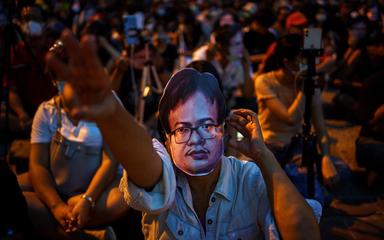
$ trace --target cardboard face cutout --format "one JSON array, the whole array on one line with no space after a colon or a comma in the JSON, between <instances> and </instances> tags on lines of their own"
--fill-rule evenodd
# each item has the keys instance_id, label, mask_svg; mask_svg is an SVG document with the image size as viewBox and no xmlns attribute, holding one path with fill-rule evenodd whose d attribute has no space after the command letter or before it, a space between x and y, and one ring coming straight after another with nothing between
<instances>
[{"instance_id":1,"label":"cardboard face cutout","mask_svg":"<svg viewBox=\"0 0 384 240\"><path fill-rule=\"evenodd\" d=\"M223 138L223 124L219 121L220 109L218 104L222 104L222 100L216 100L211 94L219 93L218 98L222 97L217 81L212 75L205 73L202 74L192 69L183 69L177 73L171 78L166 87L159 106L160 116L165 116L161 124L168 126L167 136L170 152L173 162L178 169L191 176L203 176L212 172L219 164L223 154L224 149ZM181 85L185 85L183 89L184 93L172 94L173 90L178 92ZM162 104L167 106L166 108Z\"/></svg>"}]
</instances>

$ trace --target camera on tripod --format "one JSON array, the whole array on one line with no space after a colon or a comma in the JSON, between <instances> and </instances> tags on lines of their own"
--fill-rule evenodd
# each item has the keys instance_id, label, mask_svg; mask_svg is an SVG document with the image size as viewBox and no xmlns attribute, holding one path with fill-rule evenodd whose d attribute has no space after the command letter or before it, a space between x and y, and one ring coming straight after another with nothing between
<instances>
[{"instance_id":1,"label":"camera on tripod","mask_svg":"<svg viewBox=\"0 0 384 240\"><path fill-rule=\"evenodd\" d=\"M311 133L312 95L313 97L315 90L315 81L313 80L316 74L316 58L321 55L323 51L321 48L321 29L317 28L305 28L304 31L304 42L302 51L302 55L306 58L306 63L307 67L306 74L304 81L305 108L304 113L304 117L303 130L301 136L300 136L303 140L302 162L305 167L306 165L308 174L307 179L307 192L309 197L313 198L315 194L315 177L314 166L316 163L317 169L321 169L320 164L319 160L314 159L311 153L316 151L313 142L315 142L316 136Z\"/></svg>"}]
</instances>

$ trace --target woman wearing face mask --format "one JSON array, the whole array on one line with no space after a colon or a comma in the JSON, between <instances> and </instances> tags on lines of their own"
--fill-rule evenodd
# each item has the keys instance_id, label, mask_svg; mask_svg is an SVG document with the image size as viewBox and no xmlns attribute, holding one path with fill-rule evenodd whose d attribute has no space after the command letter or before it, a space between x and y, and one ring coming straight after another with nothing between
<instances>
[{"instance_id":1,"label":"woman wearing face mask","mask_svg":"<svg viewBox=\"0 0 384 240\"><path fill-rule=\"evenodd\" d=\"M292 147L292 139L297 133L301 132L302 126L305 99L303 91L303 83L300 68L300 49L302 45L302 36L291 34L280 38L277 42L274 54L267 60L266 67L267 72L259 76L255 82L256 94L258 102L259 112L259 118L264 138L268 146L274 153L278 161L283 165L290 161L302 152L302 146L296 146ZM322 171L324 178L326 184L337 179L337 172L329 156L329 144L323 116L319 89L315 89L312 103L312 117L318 140L323 155L322 162Z\"/></svg>"},{"instance_id":2,"label":"woman wearing face mask","mask_svg":"<svg viewBox=\"0 0 384 240\"><path fill-rule=\"evenodd\" d=\"M96 231L84 230L90 227L104 226L122 217L127 213L128 207L124 202L117 186L121 175L121 168L104 143L100 132L95 123L86 121L77 121L69 116L68 110L74 102L63 96L65 91L67 97L73 94L64 81L55 81L54 84L57 88L59 94L51 99L42 103L39 107L33 120L29 169L27 174L19 177L19 182L27 201L31 219L33 219L33 226L37 236L53 239L83 239L88 234L103 239L114 234L110 227Z\"/></svg>"}]
</instances>

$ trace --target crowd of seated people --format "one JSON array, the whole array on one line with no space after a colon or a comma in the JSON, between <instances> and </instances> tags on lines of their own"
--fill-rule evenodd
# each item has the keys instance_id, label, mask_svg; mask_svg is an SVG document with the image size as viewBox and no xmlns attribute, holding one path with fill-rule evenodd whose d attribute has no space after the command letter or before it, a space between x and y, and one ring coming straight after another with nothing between
<instances>
[{"instance_id":1,"label":"crowd of seated people","mask_svg":"<svg viewBox=\"0 0 384 240\"><path fill-rule=\"evenodd\" d=\"M303 82L305 75L305 62L301 54L304 27L317 27L322 29L323 52L316 65L316 86L311 108L313 132L317 135L312 147L319 153L316 186L320 189L315 199L326 205L320 191L332 191L344 181L340 173L340 160L330 154L330 141L324 117L334 116L323 111L321 91L335 91L332 114L339 118L363 126L355 145L357 161L367 172L367 187L377 187L382 179L383 101L381 92L382 66L384 57L383 38L383 4L379 2L364 2L346 1L336 4L320 1L315 3L295 1L175 1L86 1L72 0L67 2L57 1L17 1L14 6L0 2L1 19L12 18L13 29L10 33L6 23L0 23L0 34L9 38L0 38L0 49L2 54L9 52L9 67L5 66L7 61L0 61L3 72L2 87L9 90L2 93L0 119L1 136L6 133L5 141L21 138L28 139L31 148L27 173L17 174L20 187L28 206L32 232L39 236L50 238L78 238L96 236L102 239L112 232L108 226L126 216L132 210L126 202L136 205L122 196L131 194L131 190L118 189L123 167L127 173L131 160L121 160L121 153L114 148L99 123L75 119L68 113L82 100L67 101L62 93L63 89L72 89L58 77L63 73L54 69L48 71L45 57L51 47L60 45L66 57L59 56L64 64L83 64L69 48L76 46L63 46L62 31L68 28L79 42L90 35L95 36L96 54L102 67L93 61L95 73L107 76L114 95L129 114L135 117L144 111L144 120L142 125L151 136L165 141L172 133L163 131L158 108L164 93L158 89L164 89L174 74L186 67L213 74L224 95L227 117L235 108L246 108L256 112L265 144L304 198L310 198L305 191L306 186L298 176L306 176L306 171L301 165L302 142L298 136L302 131L305 97ZM138 44L128 44L128 34L123 18L133 14L141 27L135 33ZM230 140L246 138L229 127L228 136L222 138L226 148L234 147ZM157 182L153 180L148 186L134 175L126 184L132 181L150 192ZM191 138L201 134L199 128L190 126ZM155 229L145 227L148 222L143 222L143 232ZM245 154L235 155L241 159L251 159ZM284 232L280 224L276 222L277 230ZM144 110L139 107L141 100L145 102ZM208 225L203 225L203 232L208 233ZM143 136L135 132L126 136ZM165 149L175 158L167 144ZM161 172L155 170L149 178ZM198 211L199 221L204 220ZM148 77L146 67L151 69ZM238 153L247 153L243 148ZM183 98L182 104L189 103ZM143 86L144 79L149 81Z\"/></svg>"}]
</instances>

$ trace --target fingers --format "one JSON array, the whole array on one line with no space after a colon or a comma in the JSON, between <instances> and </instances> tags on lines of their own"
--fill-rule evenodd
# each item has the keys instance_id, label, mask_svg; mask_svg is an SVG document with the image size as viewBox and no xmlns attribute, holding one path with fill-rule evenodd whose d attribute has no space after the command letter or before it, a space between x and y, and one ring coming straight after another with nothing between
<instances>
[{"instance_id":1,"label":"fingers","mask_svg":"<svg viewBox=\"0 0 384 240\"><path fill-rule=\"evenodd\" d=\"M83 119L92 121L99 116L107 116L115 111L115 109L120 105L116 101L115 97L114 97L112 92L110 92L109 95L104 98L104 103L101 105L98 104L84 105L73 108L70 113L71 117L75 119Z\"/></svg>"},{"instance_id":2,"label":"fingers","mask_svg":"<svg viewBox=\"0 0 384 240\"><path fill-rule=\"evenodd\" d=\"M98 56L97 51L97 45L95 36L91 35L85 35L81 38L80 45L80 49L79 49L84 57L84 61L83 64L84 64L92 69L96 69L103 68Z\"/></svg>"},{"instance_id":3,"label":"fingers","mask_svg":"<svg viewBox=\"0 0 384 240\"><path fill-rule=\"evenodd\" d=\"M234 122L241 125L242 126L244 126L250 122L246 117L245 115L245 117L240 115L230 114L228 118L228 119L230 122Z\"/></svg>"},{"instance_id":4,"label":"fingers","mask_svg":"<svg viewBox=\"0 0 384 240\"><path fill-rule=\"evenodd\" d=\"M64 229L66 233L74 232L80 229L80 227L79 227L75 218L71 217L72 218L67 218L66 221L66 225Z\"/></svg>"},{"instance_id":5,"label":"fingers","mask_svg":"<svg viewBox=\"0 0 384 240\"><path fill-rule=\"evenodd\" d=\"M250 123L254 126L255 129L258 136L262 139L262 135L260 123L259 123L257 114L250 110L246 109L234 109L236 110L232 110L230 115L229 117L230 123L232 122L236 122L240 124L241 126L245 126Z\"/></svg>"},{"instance_id":6,"label":"fingers","mask_svg":"<svg viewBox=\"0 0 384 240\"><path fill-rule=\"evenodd\" d=\"M55 57L53 53L47 53L46 57L45 58L48 69L53 72L57 76L58 80L70 82L73 78L72 78L67 66L57 58Z\"/></svg>"},{"instance_id":7,"label":"fingers","mask_svg":"<svg viewBox=\"0 0 384 240\"><path fill-rule=\"evenodd\" d=\"M68 212L66 217L65 218L66 224L65 231L68 232L74 232L80 229L80 226L78 224L78 213Z\"/></svg>"},{"instance_id":8,"label":"fingers","mask_svg":"<svg viewBox=\"0 0 384 240\"><path fill-rule=\"evenodd\" d=\"M74 66L81 66L83 61L82 60L80 48L79 43L75 37L69 29L65 29L62 34L61 36L61 40L62 40L66 51L68 55L70 64Z\"/></svg>"},{"instance_id":9,"label":"fingers","mask_svg":"<svg viewBox=\"0 0 384 240\"><path fill-rule=\"evenodd\" d=\"M230 115L241 116L249 121L256 122L258 122L258 119L257 114L250 110L246 109L234 109L236 110L232 110Z\"/></svg>"},{"instance_id":10,"label":"fingers","mask_svg":"<svg viewBox=\"0 0 384 240\"><path fill-rule=\"evenodd\" d=\"M238 121L236 120L231 119L228 123L229 123L229 125L236 129L239 132L245 137L246 137L250 138L251 136L250 132L249 132L245 126L244 121L242 119L238 119ZM241 121L241 123L237 122L240 121Z\"/></svg>"},{"instance_id":11,"label":"fingers","mask_svg":"<svg viewBox=\"0 0 384 240\"><path fill-rule=\"evenodd\" d=\"M83 228L83 227L85 224L85 219L82 218L84 217L78 216L77 221L77 225L79 229Z\"/></svg>"}]
</instances>

